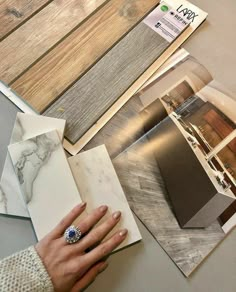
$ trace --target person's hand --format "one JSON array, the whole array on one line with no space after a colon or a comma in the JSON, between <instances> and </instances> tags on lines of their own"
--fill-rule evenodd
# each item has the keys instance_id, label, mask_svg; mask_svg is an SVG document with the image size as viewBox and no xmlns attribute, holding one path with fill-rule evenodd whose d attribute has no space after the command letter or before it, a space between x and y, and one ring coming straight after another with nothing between
<instances>
[{"instance_id":1,"label":"person's hand","mask_svg":"<svg viewBox=\"0 0 236 292\"><path fill-rule=\"evenodd\" d=\"M98 226L93 229L92 228L107 212L107 206L101 206L94 211L79 222L78 227L84 236L75 244L67 244L63 235L65 231L85 209L86 205L87 204L83 203L74 208L58 225L57 227L44 238L38 242L35 248L43 262L51 278L55 291L61 291L65 292L69 291L76 292L83 290L94 280L99 273L106 269L108 263L103 259L107 256L126 238L127 233L126 229L120 230L104 242L100 243L120 220L121 214L119 211L113 213L111 217Z\"/></svg>"}]
</instances>

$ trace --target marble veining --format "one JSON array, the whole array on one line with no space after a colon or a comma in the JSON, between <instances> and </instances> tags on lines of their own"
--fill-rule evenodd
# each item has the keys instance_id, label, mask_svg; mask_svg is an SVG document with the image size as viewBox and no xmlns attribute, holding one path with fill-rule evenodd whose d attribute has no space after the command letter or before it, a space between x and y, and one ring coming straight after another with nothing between
<instances>
[{"instance_id":1,"label":"marble veining","mask_svg":"<svg viewBox=\"0 0 236 292\"><path fill-rule=\"evenodd\" d=\"M54 118L44 117L37 115L26 114L22 113L18 113L16 119L11 137L10 142L10 144L18 143L18 142L26 140L45 133L50 131L57 130L60 140L62 140L63 139L66 121L62 119L58 119Z\"/></svg>"},{"instance_id":2,"label":"marble veining","mask_svg":"<svg viewBox=\"0 0 236 292\"><path fill-rule=\"evenodd\" d=\"M58 139L53 139L50 134L45 134L28 140L24 143L26 147L22 151L18 159L14 165L15 170L19 181L24 191L24 196L27 204L30 202L33 196L33 184L39 173L41 168L48 162L52 154L57 148L59 146Z\"/></svg>"},{"instance_id":3,"label":"marble veining","mask_svg":"<svg viewBox=\"0 0 236 292\"><path fill-rule=\"evenodd\" d=\"M25 130L23 126L21 121L20 116L24 115L22 114L18 114L16 118L16 119L12 133L10 143L11 144L17 143L17 142L25 140L23 139L25 132Z\"/></svg>"},{"instance_id":4,"label":"marble veining","mask_svg":"<svg viewBox=\"0 0 236 292\"><path fill-rule=\"evenodd\" d=\"M8 153L7 154L0 183L0 213L3 214L26 217L30 217L23 198L20 185L17 177L14 170L11 159ZM22 113L18 113L15 122L10 140L10 144L16 143L32 138L45 132L56 130L61 140L63 139L65 124L65 120L63 120Z\"/></svg>"},{"instance_id":5,"label":"marble veining","mask_svg":"<svg viewBox=\"0 0 236 292\"><path fill-rule=\"evenodd\" d=\"M20 216L25 217L29 217L28 211L22 196L19 183L14 171L14 167L13 166L8 152L7 155L0 184L0 213L4 214Z\"/></svg>"},{"instance_id":6,"label":"marble veining","mask_svg":"<svg viewBox=\"0 0 236 292\"><path fill-rule=\"evenodd\" d=\"M119 210L122 212L121 220L108 236L110 236L120 228L127 228L129 231L127 238L118 248L118 249L138 241L142 238L131 211L125 195L105 146L102 145L79 154L68 159L71 169L83 200L87 202L87 211L90 212L95 208L101 205L105 204L109 206L108 214L103 218L102 222L113 212Z\"/></svg>"},{"instance_id":7,"label":"marble veining","mask_svg":"<svg viewBox=\"0 0 236 292\"><path fill-rule=\"evenodd\" d=\"M9 145L8 149L20 184L22 193L27 204L28 210L32 220L36 235L39 240L52 230L65 215L77 204L81 202L81 197L74 180L59 137L55 130L15 144Z\"/></svg>"}]
</instances>

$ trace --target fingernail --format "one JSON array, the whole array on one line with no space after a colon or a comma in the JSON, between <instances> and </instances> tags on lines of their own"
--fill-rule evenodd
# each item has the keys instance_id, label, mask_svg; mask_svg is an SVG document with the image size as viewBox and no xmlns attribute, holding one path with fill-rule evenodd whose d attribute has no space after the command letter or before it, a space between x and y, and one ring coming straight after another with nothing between
<instances>
[{"instance_id":1,"label":"fingernail","mask_svg":"<svg viewBox=\"0 0 236 292\"><path fill-rule=\"evenodd\" d=\"M128 232L128 230L126 229L124 229L120 231L119 235L122 237L124 237Z\"/></svg>"},{"instance_id":2,"label":"fingernail","mask_svg":"<svg viewBox=\"0 0 236 292\"><path fill-rule=\"evenodd\" d=\"M104 263L100 265L98 270L99 272L100 273L104 271L108 266L108 264L109 263L105 262Z\"/></svg>"},{"instance_id":3,"label":"fingernail","mask_svg":"<svg viewBox=\"0 0 236 292\"><path fill-rule=\"evenodd\" d=\"M113 213L112 217L117 220L118 219L120 218L121 214L121 212L119 211L117 211Z\"/></svg>"},{"instance_id":4,"label":"fingernail","mask_svg":"<svg viewBox=\"0 0 236 292\"><path fill-rule=\"evenodd\" d=\"M107 211L108 207L105 205L101 206L100 205L99 209L102 213L103 212Z\"/></svg>"},{"instance_id":5,"label":"fingernail","mask_svg":"<svg viewBox=\"0 0 236 292\"><path fill-rule=\"evenodd\" d=\"M86 202L82 202L80 205L81 208L84 208L85 207L87 203Z\"/></svg>"}]
</instances>

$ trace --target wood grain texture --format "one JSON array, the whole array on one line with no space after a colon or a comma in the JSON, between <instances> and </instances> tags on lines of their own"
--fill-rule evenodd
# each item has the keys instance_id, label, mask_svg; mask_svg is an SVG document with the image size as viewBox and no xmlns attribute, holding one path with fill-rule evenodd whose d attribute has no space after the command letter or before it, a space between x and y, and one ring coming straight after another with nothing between
<instances>
[{"instance_id":1,"label":"wood grain texture","mask_svg":"<svg viewBox=\"0 0 236 292\"><path fill-rule=\"evenodd\" d=\"M82 150L89 141L101 130L120 109L129 101L131 97L137 93L138 91L149 79L151 77L155 74L155 78L157 78L157 75L160 76L165 73L168 69L164 68L160 69L159 73L156 74L159 69L164 63L174 52L183 41L179 41L180 36L176 41L169 46L161 56L133 83L125 93L121 95L118 99L99 119L75 144L71 144L66 138L63 143L64 147L71 155L75 155ZM169 69L169 62L168 61L167 65ZM174 63L176 65L176 59Z\"/></svg>"},{"instance_id":2,"label":"wood grain texture","mask_svg":"<svg viewBox=\"0 0 236 292\"><path fill-rule=\"evenodd\" d=\"M184 274L185 276L189 276L196 268L223 239L225 235L217 221L207 228L201 229L181 229L174 215L172 207L168 197L164 182L154 156L151 146L145 136L113 160L113 163L122 186L124 190L131 208L148 229L170 257Z\"/></svg>"},{"instance_id":3,"label":"wood grain texture","mask_svg":"<svg viewBox=\"0 0 236 292\"><path fill-rule=\"evenodd\" d=\"M0 78L7 83L11 83L14 79L31 65L64 37L80 24L103 3L108 0L79 0L81 1L73 0L69 1L65 0L54 0L37 14L29 20L0 43L0 54L1 58L0 67Z\"/></svg>"},{"instance_id":4,"label":"wood grain texture","mask_svg":"<svg viewBox=\"0 0 236 292\"><path fill-rule=\"evenodd\" d=\"M62 118L67 120L67 126L65 136L74 144L109 108L138 78L162 53L170 44L145 24L141 22L130 32L98 62L84 75L48 109L43 114L52 117Z\"/></svg>"},{"instance_id":5,"label":"wood grain texture","mask_svg":"<svg viewBox=\"0 0 236 292\"><path fill-rule=\"evenodd\" d=\"M37 110L41 112L63 92L101 57L126 33L152 9L158 4L159 0L110 0L109 2L68 37L43 58L11 85L19 94Z\"/></svg>"},{"instance_id":6,"label":"wood grain texture","mask_svg":"<svg viewBox=\"0 0 236 292\"><path fill-rule=\"evenodd\" d=\"M52 1L53 0L39 0L41 1L35 0L1 0L0 3L0 19L1 23L0 28L0 40L2 39L12 31L18 27L21 23L25 21L34 14L36 13L46 5Z\"/></svg>"},{"instance_id":7,"label":"wood grain texture","mask_svg":"<svg viewBox=\"0 0 236 292\"><path fill-rule=\"evenodd\" d=\"M138 95L135 95L120 109L100 131L91 139L83 149L84 151L91 149L100 145L105 144L109 154L112 159L117 156L131 145L137 141L144 133L144 122L142 118L139 114L144 108L142 103Z\"/></svg>"}]
</instances>

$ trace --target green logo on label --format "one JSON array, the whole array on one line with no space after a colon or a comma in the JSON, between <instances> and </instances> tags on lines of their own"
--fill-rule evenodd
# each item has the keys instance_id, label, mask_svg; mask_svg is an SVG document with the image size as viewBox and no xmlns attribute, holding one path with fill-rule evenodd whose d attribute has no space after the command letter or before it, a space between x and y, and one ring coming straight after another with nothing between
<instances>
[{"instance_id":1,"label":"green logo on label","mask_svg":"<svg viewBox=\"0 0 236 292\"><path fill-rule=\"evenodd\" d=\"M163 6L162 4L161 9L163 12L167 12L169 10L168 6L164 5Z\"/></svg>"}]
</instances>

